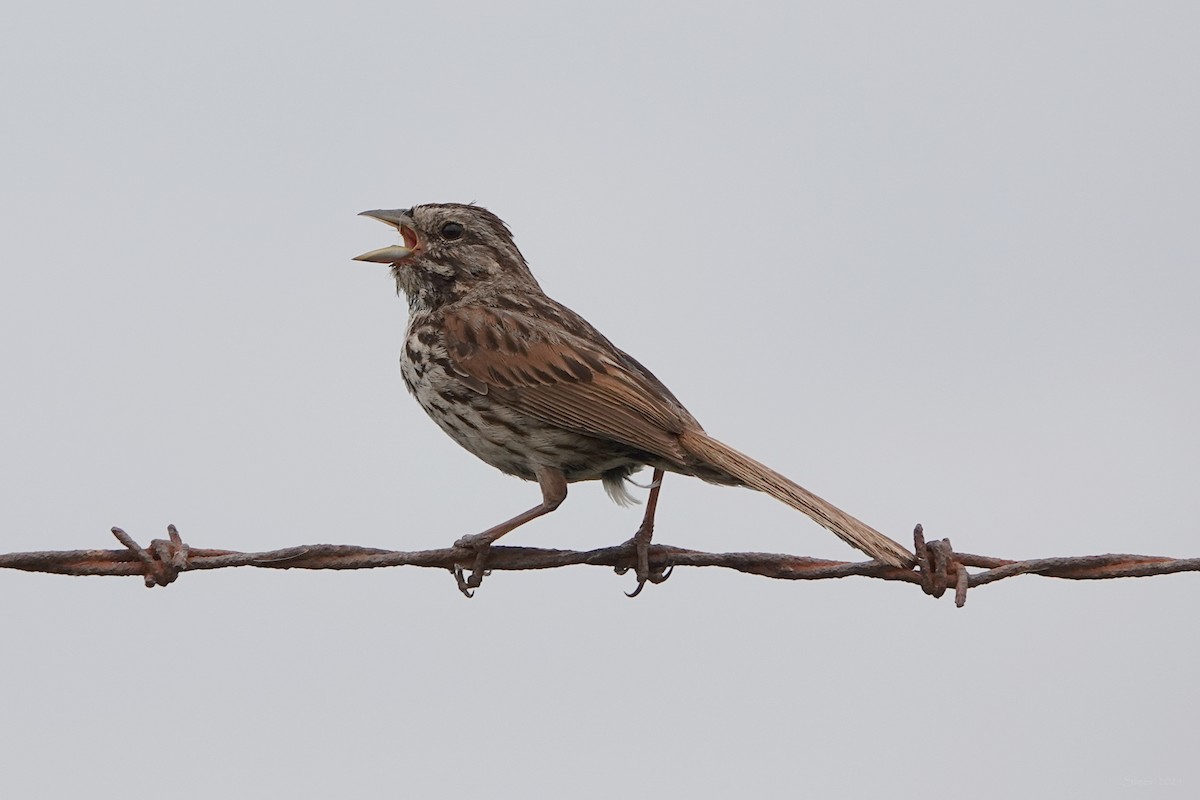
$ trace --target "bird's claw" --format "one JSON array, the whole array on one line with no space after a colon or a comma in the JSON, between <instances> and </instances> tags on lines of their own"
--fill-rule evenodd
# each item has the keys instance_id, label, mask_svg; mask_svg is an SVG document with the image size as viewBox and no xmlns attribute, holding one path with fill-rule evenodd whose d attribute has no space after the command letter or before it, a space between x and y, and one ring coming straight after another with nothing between
<instances>
[{"instance_id":1,"label":"bird's claw","mask_svg":"<svg viewBox=\"0 0 1200 800\"><path fill-rule=\"evenodd\" d=\"M626 596L631 598L636 597L640 594L647 582L654 584L660 584L666 581L673 571L673 565L669 565L664 569L646 573L644 577L639 576L637 584L635 588L632 592L626 592Z\"/></svg>"},{"instance_id":2,"label":"bird's claw","mask_svg":"<svg viewBox=\"0 0 1200 800\"><path fill-rule=\"evenodd\" d=\"M653 525L642 525L631 540L636 550L636 560L635 575L638 583L632 592L626 592L627 596L631 598L636 597L641 593L647 583L660 584L668 579L673 569L672 565L662 568L651 570L649 560L649 548L653 530ZM623 574L628 571L628 567L617 568L617 574Z\"/></svg>"},{"instance_id":3,"label":"bird's claw","mask_svg":"<svg viewBox=\"0 0 1200 800\"><path fill-rule=\"evenodd\" d=\"M464 575L463 568L459 565L455 565L453 571L454 576L459 590L463 595L469 599L474 596L474 592L471 588L467 578Z\"/></svg>"},{"instance_id":4,"label":"bird's claw","mask_svg":"<svg viewBox=\"0 0 1200 800\"><path fill-rule=\"evenodd\" d=\"M459 563L454 565L454 574L458 588L466 598L474 597L474 590L480 586L484 577L491 572L484 567L491 545L490 541L478 535L470 535L459 538L454 544L454 548L474 551L475 556L470 575L465 575L463 568Z\"/></svg>"}]
</instances>

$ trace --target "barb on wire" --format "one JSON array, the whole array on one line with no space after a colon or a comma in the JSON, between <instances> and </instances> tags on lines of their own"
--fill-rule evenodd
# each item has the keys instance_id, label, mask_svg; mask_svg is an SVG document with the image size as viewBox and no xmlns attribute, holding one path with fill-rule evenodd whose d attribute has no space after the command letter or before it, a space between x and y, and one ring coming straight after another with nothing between
<instances>
[{"instance_id":1,"label":"barb on wire","mask_svg":"<svg viewBox=\"0 0 1200 800\"><path fill-rule=\"evenodd\" d=\"M1036 559L1019 561L954 552L948 539L926 542L920 524L914 529L915 561L913 569L896 568L876 561L844 562L781 554L749 552L711 553L658 544L649 546L649 569L658 572L677 567L719 567L775 579L812 580L858 576L917 584L926 593L938 599L953 585L956 606L964 606L968 589L1023 574L1074 580L1088 580L1158 575L1200 570L1200 558L1183 559L1122 554ZM256 553L188 547L172 524L167 539L155 539L145 549L119 527L111 531L126 549L59 551L0 554L0 568L69 575L142 575L147 587L169 585L183 572L245 566L272 569L364 569L400 566L432 567L450 571L473 562L477 553L465 547L406 552L347 545L316 544ZM620 574L637 565L636 545L633 540L620 545L588 551L574 551L523 547L493 546L488 554L488 571L536 570L578 565L610 567Z\"/></svg>"}]
</instances>

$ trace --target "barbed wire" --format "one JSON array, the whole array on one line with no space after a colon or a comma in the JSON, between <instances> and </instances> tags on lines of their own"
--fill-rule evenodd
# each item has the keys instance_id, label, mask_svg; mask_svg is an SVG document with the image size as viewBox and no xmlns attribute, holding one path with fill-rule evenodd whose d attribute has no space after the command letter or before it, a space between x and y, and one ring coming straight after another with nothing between
<instances>
[{"instance_id":1,"label":"barbed wire","mask_svg":"<svg viewBox=\"0 0 1200 800\"><path fill-rule=\"evenodd\" d=\"M905 570L874 561L846 562L782 554L751 552L712 553L653 543L649 548L650 568L661 573L680 567L718 567L770 578L789 580L816 580L857 576L916 584L927 594L939 599L952 586L957 607L965 605L968 589L1024 574L1072 580L1090 580L1160 575L1200 570L1200 558L1180 559L1155 556L1120 554L1014 560L954 552L948 539L926 542L921 524L914 529L915 565ZM184 572L246 566L270 569L365 569L406 566L446 569L451 572L475 561L476 551L464 547L405 552L350 545L314 544L256 553L192 548L185 544L174 525L169 525L167 539L155 539L145 549L119 527L111 531L126 549L25 552L0 555L0 568L68 575L142 576L147 587L166 586ZM488 554L487 571L539 570L575 565L604 566L622 574L636 566L636 547L632 540L620 545L586 551L504 546L493 546Z\"/></svg>"}]
</instances>

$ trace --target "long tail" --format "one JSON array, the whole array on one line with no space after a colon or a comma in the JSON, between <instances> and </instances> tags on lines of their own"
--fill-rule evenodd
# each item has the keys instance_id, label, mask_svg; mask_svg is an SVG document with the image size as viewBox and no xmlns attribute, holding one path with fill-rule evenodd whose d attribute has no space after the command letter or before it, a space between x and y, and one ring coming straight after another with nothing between
<instances>
[{"instance_id":1,"label":"long tail","mask_svg":"<svg viewBox=\"0 0 1200 800\"><path fill-rule=\"evenodd\" d=\"M766 493L794 508L803 512L846 542L877 560L902 568L912 564L914 557L906 548L764 465L698 430L687 430L680 435L680 443L687 451L699 459L723 470L747 486Z\"/></svg>"}]
</instances>

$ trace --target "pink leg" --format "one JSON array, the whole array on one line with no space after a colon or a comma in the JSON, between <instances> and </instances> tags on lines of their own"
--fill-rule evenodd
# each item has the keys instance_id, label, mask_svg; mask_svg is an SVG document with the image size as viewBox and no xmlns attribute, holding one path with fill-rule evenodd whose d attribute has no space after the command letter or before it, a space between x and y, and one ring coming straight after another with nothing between
<instances>
[{"instance_id":1,"label":"pink leg","mask_svg":"<svg viewBox=\"0 0 1200 800\"><path fill-rule=\"evenodd\" d=\"M560 506L567 495L567 484L564 474L557 470L546 468L538 471L537 476L543 498L540 504L520 514L481 533L463 537L455 542L454 547L475 550L475 558L470 577L464 578L462 569L456 565L455 574L460 590L469 598L474 594L470 590L480 586L485 573L486 557L492 543L513 530L530 521L553 511Z\"/></svg>"},{"instance_id":2,"label":"pink leg","mask_svg":"<svg viewBox=\"0 0 1200 800\"><path fill-rule=\"evenodd\" d=\"M641 524L633 539L636 548L637 558L636 575L638 584L632 593L626 593L630 597L636 597L642 590L647 582L658 584L664 582L669 576L672 569L661 570L651 573L649 566L649 545L651 541L658 498L664 474L663 469L654 469L653 476L645 513Z\"/></svg>"}]
</instances>

